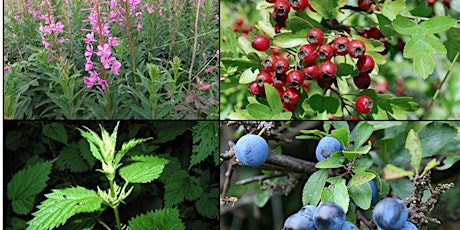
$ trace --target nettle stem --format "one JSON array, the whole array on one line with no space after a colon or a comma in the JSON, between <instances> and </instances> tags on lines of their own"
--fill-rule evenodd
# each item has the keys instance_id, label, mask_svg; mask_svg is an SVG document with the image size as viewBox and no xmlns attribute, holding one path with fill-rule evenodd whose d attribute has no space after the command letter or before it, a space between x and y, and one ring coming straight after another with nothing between
<instances>
[{"instance_id":1,"label":"nettle stem","mask_svg":"<svg viewBox=\"0 0 460 230\"><path fill-rule=\"evenodd\" d=\"M121 223L118 208L118 206L114 207L112 207L114 211L115 218L118 230L121 230ZM110 179L109 183L110 185L110 196L113 197L115 196L115 190L114 179Z\"/></svg>"}]
</instances>

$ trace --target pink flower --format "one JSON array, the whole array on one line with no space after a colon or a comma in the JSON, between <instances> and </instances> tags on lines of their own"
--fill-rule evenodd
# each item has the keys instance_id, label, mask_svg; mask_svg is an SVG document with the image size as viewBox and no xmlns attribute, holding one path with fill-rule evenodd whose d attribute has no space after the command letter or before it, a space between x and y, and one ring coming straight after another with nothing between
<instances>
[{"instance_id":1,"label":"pink flower","mask_svg":"<svg viewBox=\"0 0 460 230\"><path fill-rule=\"evenodd\" d=\"M91 57L93 54L93 47L91 45L87 45L86 48L86 50L84 54L85 57Z\"/></svg>"},{"instance_id":2,"label":"pink flower","mask_svg":"<svg viewBox=\"0 0 460 230\"><path fill-rule=\"evenodd\" d=\"M101 87L103 91L108 85L107 81L105 80L99 79L98 83Z\"/></svg>"},{"instance_id":3,"label":"pink flower","mask_svg":"<svg viewBox=\"0 0 460 230\"><path fill-rule=\"evenodd\" d=\"M116 58L112 56L101 56L101 63L102 63L104 68L107 69L110 67L110 63L111 63L116 60Z\"/></svg>"},{"instance_id":4,"label":"pink flower","mask_svg":"<svg viewBox=\"0 0 460 230\"><path fill-rule=\"evenodd\" d=\"M87 60L85 64L85 70L87 71L91 71L89 70L93 69L94 64L88 57Z\"/></svg>"},{"instance_id":5,"label":"pink flower","mask_svg":"<svg viewBox=\"0 0 460 230\"><path fill-rule=\"evenodd\" d=\"M51 44L50 43L46 41L45 37L42 37L42 42L45 47L45 49L49 50L49 48Z\"/></svg>"},{"instance_id":6,"label":"pink flower","mask_svg":"<svg viewBox=\"0 0 460 230\"><path fill-rule=\"evenodd\" d=\"M140 12L136 12L136 14L135 14L138 19L140 19L142 17L142 13Z\"/></svg>"},{"instance_id":7,"label":"pink flower","mask_svg":"<svg viewBox=\"0 0 460 230\"><path fill-rule=\"evenodd\" d=\"M6 66L3 68L5 73L9 71L10 69L10 67L8 66Z\"/></svg>"},{"instance_id":8,"label":"pink flower","mask_svg":"<svg viewBox=\"0 0 460 230\"><path fill-rule=\"evenodd\" d=\"M158 12L158 16L162 17L161 16L163 15L162 12L161 8Z\"/></svg>"},{"instance_id":9,"label":"pink flower","mask_svg":"<svg viewBox=\"0 0 460 230\"><path fill-rule=\"evenodd\" d=\"M120 38L114 37L110 36L112 37L108 37L108 41L111 46L118 46L119 44L119 42Z\"/></svg>"},{"instance_id":10,"label":"pink flower","mask_svg":"<svg viewBox=\"0 0 460 230\"><path fill-rule=\"evenodd\" d=\"M213 66L205 70L206 73L208 73L213 71L219 66L217 65L215 66Z\"/></svg>"},{"instance_id":11,"label":"pink flower","mask_svg":"<svg viewBox=\"0 0 460 230\"><path fill-rule=\"evenodd\" d=\"M152 7L148 7L147 9L149 14L152 14L154 12L154 8Z\"/></svg>"},{"instance_id":12,"label":"pink flower","mask_svg":"<svg viewBox=\"0 0 460 230\"><path fill-rule=\"evenodd\" d=\"M112 64L111 69L112 73L116 75L119 75L119 71L121 66L121 63L119 61L115 60Z\"/></svg>"},{"instance_id":13,"label":"pink flower","mask_svg":"<svg viewBox=\"0 0 460 230\"><path fill-rule=\"evenodd\" d=\"M87 44L94 42L96 42L96 40L94 38L94 34L92 31L90 34L89 32L86 36L86 38L83 38L84 42Z\"/></svg>"},{"instance_id":14,"label":"pink flower","mask_svg":"<svg viewBox=\"0 0 460 230\"><path fill-rule=\"evenodd\" d=\"M98 50L96 54L99 56L110 56L111 54L111 46L109 44L105 43L102 46L100 45L99 44L97 48Z\"/></svg>"},{"instance_id":15,"label":"pink flower","mask_svg":"<svg viewBox=\"0 0 460 230\"><path fill-rule=\"evenodd\" d=\"M213 82L213 83L205 85L200 88L200 90L204 91L210 89L212 86L217 84L217 82Z\"/></svg>"},{"instance_id":16,"label":"pink flower","mask_svg":"<svg viewBox=\"0 0 460 230\"><path fill-rule=\"evenodd\" d=\"M41 32L45 35L47 34L51 34L51 28L48 26L44 26L41 24L40 23L40 28L39 28Z\"/></svg>"}]
</instances>

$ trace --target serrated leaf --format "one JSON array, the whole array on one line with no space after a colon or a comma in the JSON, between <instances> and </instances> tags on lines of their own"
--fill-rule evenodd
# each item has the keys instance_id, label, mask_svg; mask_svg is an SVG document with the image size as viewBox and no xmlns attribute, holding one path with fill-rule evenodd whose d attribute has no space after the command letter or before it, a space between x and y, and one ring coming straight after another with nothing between
<instances>
[{"instance_id":1,"label":"serrated leaf","mask_svg":"<svg viewBox=\"0 0 460 230\"><path fill-rule=\"evenodd\" d=\"M157 210L153 212L147 212L146 214L142 214L132 218L128 223L129 229L134 230L146 230L144 229L158 230L171 229L184 230L185 228L184 224L180 218L179 210L175 208L166 208Z\"/></svg>"},{"instance_id":2,"label":"serrated leaf","mask_svg":"<svg viewBox=\"0 0 460 230\"><path fill-rule=\"evenodd\" d=\"M396 16L405 9L406 5L404 0L395 0L393 1L387 1L383 4L380 4L379 6L381 11L383 15L392 21L395 20Z\"/></svg>"},{"instance_id":3,"label":"serrated leaf","mask_svg":"<svg viewBox=\"0 0 460 230\"><path fill-rule=\"evenodd\" d=\"M78 143L78 149L82 158L86 161L90 168L92 168L95 164L97 159L95 159L92 155L90 150L89 143L84 139L80 139L80 140Z\"/></svg>"},{"instance_id":4,"label":"serrated leaf","mask_svg":"<svg viewBox=\"0 0 460 230\"><path fill-rule=\"evenodd\" d=\"M354 142L353 150L356 150L366 142L372 134L374 129L374 127L370 124L366 122L359 122L352 131L350 135L350 142Z\"/></svg>"},{"instance_id":5,"label":"serrated leaf","mask_svg":"<svg viewBox=\"0 0 460 230\"><path fill-rule=\"evenodd\" d=\"M411 166L417 171L420 166L422 155L422 147L418 136L416 132L412 129L411 129L408 134L406 139L405 148L409 150L409 154L411 155Z\"/></svg>"},{"instance_id":6,"label":"serrated leaf","mask_svg":"<svg viewBox=\"0 0 460 230\"><path fill-rule=\"evenodd\" d=\"M184 199L191 200L196 200L201 195L203 191L200 185L198 178L189 176L187 172L183 170L180 170L175 172L169 177L165 186L165 198L164 196L165 203L165 207L171 207L176 204L181 203Z\"/></svg>"},{"instance_id":7,"label":"serrated leaf","mask_svg":"<svg viewBox=\"0 0 460 230\"><path fill-rule=\"evenodd\" d=\"M434 60L433 55L436 53L440 55L445 54L447 51L443 44L441 43L439 39L433 35L428 35L426 36L414 37L406 43L403 53L403 56L407 58L413 58L414 60L413 66L416 73L425 79L433 72L434 68Z\"/></svg>"},{"instance_id":8,"label":"serrated leaf","mask_svg":"<svg viewBox=\"0 0 460 230\"><path fill-rule=\"evenodd\" d=\"M418 34L417 29L417 25L415 21L404 17L400 15L398 15L394 21L393 20L392 25L396 32L403 35L413 35Z\"/></svg>"},{"instance_id":9,"label":"serrated leaf","mask_svg":"<svg viewBox=\"0 0 460 230\"><path fill-rule=\"evenodd\" d=\"M384 171L384 179L387 180L392 180L408 176L412 177L413 175L414 177L414 172L410 171L407 171L403 169L398 167L391 164L389 164L385 166Z\"/></svg>"},{"instance_id":10,"label":"serrated leaf","mask_svg":"<svg viewBox=\"0 0 460 230\"><path fill-rule=\"evenodd\" d=\"M59 123L54 122L52 123L46 124L43 128L42 132L44 136L45 136L51 139L59 142L63 144L67 145L68 139L67 131L63 125Z\"/></svg>"},{"instance_id":11,"label":"serrated leaf","mask_svg":"<svg viewBox=\"0 0 460 230\"><path fill-rule=\"evenodd\" d=\"M438 16L428 19L430 20L422 21L418 26L429 34L435 34L440 33L446 31L452 27L458 22L453 18L442 16Z\"/></svg>"},{"instance_id":12,"label":"serrated leaf","mask_svg":"<svg viewBox=\"0 0 460 230\"><path fill-rule=\"evenodd\" d=\"M219 210L218 206L219 200L219 192L218 188L212 188L210 191L202 196L197 200L196 205L197 211L203 216L214 219L218 219L219 217Z\"/></svg>"},{"instance_id":13,"label":"serrated leaf","mask_svg":"<svg viewBox=\"0 0 460 230\"><path fill-rule=\"evenodd\" d=\"M183 134L190 129L193 124L192 122L184 121L177 121L173 122L166 122L160 123L162 122L154 123L157 130L159 130L156 137L152 142L156 144L161 144L173 140L177 137Z\"/></svg>"},{"instance_id":14,"label":"serrated leaf","mask_svg":"<svg viewBox=\"0 0 460 230\"><path fill-rule=\"evenodd\" d=\"M26 230L31 230L35 229L39 230L46 229L52 229L58 227L63 224L74 215L83 212L88 213L101 210L102 200L96 192L82 187L74 187L76 188L55 189L50 193L45 195L46 199L38 206L39 210L33 213L34 218L28 222L29 226Z\"/></svg>"},{"instance_id":15,"label":"serrated leaf","mask_svg":"<svg viewBox=\"0 0 460 230\"><path fill-rule=\"evenodd\" d=\"M330 186L328 187L324 187L322 190L321 195L321 199L323 203L326 202L334 202L340 205L344 209L345 213L348 211L349 201L349 196L347 187L345 183L346 183L345 179L340 177L332 177L327 180L330 184Z\"/></svg>"},{"instance_id":16,"label":"serrated leaf","mask_svg":"<svg viewBox=\"0 0 460 230\"><path fill-rule=\"evenodd\" d=\"M336 129L331 132L331 136L339 140L342 145L346 147L347 145L348 147L348 131L344 128L339 128L341 129Z\"/></svg>"},{"instance_id":17,"label":"serrated leaf","mask_svg":"<svg viewBox=\"0 0 460 230\"><path fill-rule=\"evenodd\" d=\"M339 11L340 8L346 5L347 1L348 0L330 0L326 1L318 0L309 0L309 2L314 9L322 16L326 19L330 19L334 18L338 15Z\"/></svg>"},{"instance_id":18,"label":"serrated leaf","mask_svg":"<svg viewBox=\"0 0 460 230\"><path fill-rule=\"evenodd\" d=\"M158 178L161 174L165 166L169 161L165 159L154 156L134 155L129 160L134 162L120 168L119 172L121 177L131 183L147 183L153 180Z\"/></svg>"},{"instance_id":19,"label":"serrated leaf","mask_svg":"<svg viewBox=\"0 0 460 230\"><path fill-rule=\"evenodd\" d=\"M291 48L299 46L306 43L307 41L305 35L307 31L299 31L298 33L286 32L277 34L274 39L273 44L278 47L283 48ZM300 34L304 34L301 37Z\"/></svg>"},{"instance_id":20,"label":"serrated leaf","mask_svg":"<svg viewBox=\"0 0 460 230\"><path fill-rule=\"evenodd\" d=\"M283 112L283 110L282 103L277 90L276 89L273 85L267 84L265 82L264 86L268 104L273 112L273 114L279 114Z\"/></svg>"},{"instance_id":21,"label":"serrated leaf","mask_svg":"<svg viewBox=\"0 0 460 230\"><path fill-rule=\"evenodd\" d=\"M219 165L218 151L219 133L219 123L215 121L200 121L195 125L193 126L192 131L193 141L192 154L190 158L190 162L189 169L193 166L201 162L205 159L210 156L214 156L215 165Z\"/></svg>"},{"instance_id":22,"label":"serrated leaf","mask_svg":"<svg viewBox=\"0 0 460 230\"><path fill-rule=\"evenodd\" d=\"M33 208L36 195L42 192L46 186L46 182L48 181L50 172L52 167L53 161L49 161L45 162L40 162L21 170L15 174L10 181L7 186L7 195L8 199L12 201L12 207L14 212L21 215L30 213Z\"/></svg>"},{"instance_id":23,"label":"serrated leaf","mask_svg":"<svg viewBox=\"0 0 460 230\"><path fill-rule=\"evenodd\" d=\"M344 158L342 157L338 158L328 158L318 162L315 166L317 168L321 168L325 169L330 168L339 168L343 166Z\"/></svg>"},{"instance_id":24,"label":"serrated leaf","mask_svg":"<svg viewBox=\"0 0 460 230\"><path fill-rule=\"evenodd\" d=\"M258 71L257 69L253 72L251 68L249 68L245 70L241 75L238 82L241 84L247 84L251 83L255 81L258 73L259 73L259 69Z\"/></svg>"},{"instance_id":25,"label":"serrated leaf","mask_svg":"<svg viewBox=\"0 0 460 230\"><path fill-rule=\"evenodd\" d=\"M59 157L56 162L56 167L57 169L62 171L67 169L71 171L72 172L81 172L89 170L89 168L87 164L80 155L78 150L79 150L77 143L73 142L72 142L65 148L60 152Z\"/></svg>"},{"instance_id":26,"label":"serrated leaf","mask_svg":"<svg viewBox=\"0 0 460 230\"><path fill-rule=\"evenodd\" d=\"M312 174L308 179L308 180L305 184L302 193L302 201L303 205L307 205L310 204L316 206L319 202L321 198L321 192L323 187L325 186L328 175L328 170L326 169L320 169Z\"/></svg>"},{"instance_id":27,"label":"serrated leaf","mask_svg":"<svg viewBox=\"0 0 460 230\"><path fill-rule=\"evenodd\" d=\"M450 153L452 154L447 154L446 158L443 161L444 166L437 167L438 170L444 170L449 168L458 161L460 160L460 155Z\"/></svg>"}]
</instances>

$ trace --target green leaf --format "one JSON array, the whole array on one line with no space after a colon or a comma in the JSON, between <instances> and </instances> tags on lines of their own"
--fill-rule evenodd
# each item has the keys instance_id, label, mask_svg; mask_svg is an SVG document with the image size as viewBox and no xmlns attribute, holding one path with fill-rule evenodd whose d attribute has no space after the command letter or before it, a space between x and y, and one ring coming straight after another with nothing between
<instances>
[{"instance_id":1,"label":"green leaf","mask_svg":"<svg viewBox=\"0 0 460 230\"><path fill-rule=\"evenodd\" d=\"M357 146L359 147L355 150L351 151L343 150L342 152L344 156L352 161L354 161L357 157L359 155L363 155L368 154L372 147L371 145L368 145L364 146Z\"/></svg>"},{"instance_id":2,"label":"green leaf","mask_svg":"<svg viewBox=\"0 0 460 230\"><path fill-rule=\"evenodd\" d=\"M242 73L239 79L239 83L242 84L247 84L251 83L255 81L258 73L259 73L259 70L256 69L254 72L250 69L252 68L248 68Z\"/></svg>"},{"instance_id":3,"label":"green leaf","mask_svg":"<svg viewBox=\"0 0 460 230\"><path fill-rule=\"evenodd\" d=\"M380 4L379 6L381 11L383 15L392 21L395 20L396 16L405 9L406 5L405 4L405 0L396 0L392 1L387 1L383 4Z\"/></svg>"},{"instance_id":4,"label":"green leaf","mask_svg":"<svg viewBox=\"0 0 460 230\"><path fill-rule=\"evenodd\" d=\"M292 112L281 112L283 113L276 114L270 118L272 119L270 120L290 120L292 117Z\"/></svg>"},{"instance_id":5,"label":"green leaf","mask_svg":"<svg viewBox=\"0 0 460 230\"><path fill-rule=\"evenodd\" d=\"M340 104L339 100L333 97L318 95L320 94L315 94L308 99L308 102L313 110L320 112L318 113L322 113L325 111L332 114L336 113L338 109Z\"/></svg>"},{"instance_id":6,"label":"green leaf","mask_svg":"<svg viewBox=\"0 0 460 230\"><path fill-rule=\"evenodd\" d=\"M52 123L46 124L43 128L42 132L44 136L45 136L51 139L67 145L68 139L67 131L63 125L59 123L54 122Z\"/></svg>"},{"instance_id":7,"label":"green leaf","mask_svg":"<svg viewBox=\"0 0 460 230\"><path fill-rule=\"evenodd\" d=\"M376 16L377 16L380 31L386 36L384 37L390 37L394 35L395 33L395 32L391 24L391 21L387 18L381 14L377 14Z\"/></svg>"},{"instance_id":8,"label":"green leaf","mask_svg":"<svg viewBox=\"0 0 460 230\"><path fill-rule=\"evenodd\" d=\"M422 176L430 170L437 166L438 164L439 166L439 162L435 159L433 159L429 162L428 162L423 171Z\"/></svg>"},{"instance_id":9,"label":"green leaf","mask_svg":"<svg viewBox=\"0 0 460 230\"><path fill-rule=\"evenodd\" d=\"M188 200L194 200L198 199L203 192L202 188L200 186L199 178L189 176L187 172L183 170L178 170L168 177L167 182L165 186L165 194L164 198L165 202L165 207L172 207L172 206L182 202L184 198Z\"/></svg>"},{"instance_id":10,"label":"green leaf","mask_svg":"<svg viewBox=\"0 0 460 230\"><path fill-rule=\"evenodd\" d=\"M71 171L72 172L81 172L89 170L89 168L87 164L84 160L80 155L79 152L78 144L74 142L72 142L60 152L59 157L56 162L56 167L57 169L62 171L67 169Z\"/></svg>"},{"instance_id":11,"label":"green leaf","mask_svg":"<svg viewBox=\"0 0 460 230\"><path fill-rule=\"evenodd\" d=\"M402 179L400 179L389 181L389 183L393 191L396 195L398 197L402 199L405 199L413 194L413 186L410 180L406 178Z\"/></svg>"},{"instance_id":12,"label":"green leaf","mask_svg":"<svg viewBox=\"0 0 460 230\"><path fill-rule=\"evenodd\" d=\"M374 130L374 127L370 124L366 122L359 122L352 131L350 135L350 142L354 142L354 145L353 150L356 150L366 142L372 134Z\"/></svg>"},{"instance_id":13,"label":"green leaf","mask_svg":"<svg viewBox=\"0 0 460 230\"><path fill-rule=\"evenodd\" d=\"M34 218L28 222L29 226L26 230L31 230L36 229L40 230L45 229L52 229L65 223L68 219L74 215L82 212L87 213L93 212L101 210L102 200L96 192L82 187L72 187L74 188L57 189L53 189L51 193L45 195L46 199L38 206L39 210L33 213Z\"/></svg>"},{"instance_id":14,"label":"green leaf","mask_svg":"<svg viewBox=\"0 0 460 230\"><path fill-rule=\"evenodd\" d=\"M94 158L91 153L89 143L84 139L80 139L78 143L78 149L82 158L86 161L90 168L92 168L95 164L97 159Z\"/></svg>"},{"instance_id":15,"label":"green leaf","mask_svg":"<svg viewBox=\"0 0 460 230\"><path fill-rule=\"evenodd\" d=\"M83 137L87 140L90 145L90 150L93 156L98 160L103 161L102 154L101 156L100 146L104 145L103 144L102 140L99 136L98 134L86 127L85 127L88 131L88 132L81 129L77 128L80 132Z\"/></svg>"},{"instance_id":16,"label":"green leaf","mask_svg":"<svg viewBox=\"0 0 460 230\"><path fill-rule=\"evenodd\" d=\"M121 155L125 155L126 154L133 148L139 144L145 142L145 141L153 139L154 138L150 138L136 139L135 138L130 140L129 141L122 144L121 150L119 150L117 154Z\"/></svg>"},{"instance_id":17,"label":"green leaf","mask_svg":"<svg viewBox=\"0 0 460 230\"><path fill-rule=\"evenodd\" d=\"M201 162L209 156L213 156L214 158L215 165L219 165L219 156L218 151L219 135L218 137L219 129L219 123L215 121L200 121L195 125L193 126L192 131L193 142L192 153L190 160L189 170L193 166Z\"/></svg>"},{"instance_id":18,"label":"green leaf","mask_svg":"<svg viewBox=\"0 0 460 230\"><path fill-rule=\"evenodd\" d=\"M403 169L398 167L391 164L389 164L385 166L384 171L384 178L387 180L392 180L408 176L410 177L414 176L414 172L410 171L407 171Z\"/></svg>"},{"instance_id":19,"label":"green leaf","mask_svg":"<svg viewBox=\"0 0 460 230\"><path fill-rule=\"evenodd\" d=\"M460 155L451 153L449 155L448 153L446 157L443 161L444 166L437 167L438 170L444 170L448 169L454 164L458 161L460 160Z\"/></svg>"},{"instance_id":20,"label":"green leaf","mask_svg":"<svg viewBox=\"0 0 460 230\"><path fill-rule=\"evenodd\" d=\"M272 191L269 189L267 190L263 190L262 192L258 193L256 199L256 203L258 207L263 207L269 200L271 196Z\"/></svg>"},{"instance_id":21,"label":"green leaf","mask_svg":"<svg viewBox=\"0 0 460 230\"><path fill-rule=\"evenodd\" d=\"M271 118L272 117L272 113L271 109L267 106L263 104L257 103L250 103L246 108L248 112L251 116L260 120L267 120Z\"/></svg>"},{"instance_id":22,"label":"green leaf","mask_svg":"<svg viewBox=\"0 0 460 230\"><path fill-rule=\"evenodd\" d=\"M341 129L336 129L331 132L331 136L339 140L341 144L345 147L348 146L348 131L344 128L339 128Z\"/></svg>"},{"instance_id":23,"label":"green leaf","mask_svg":"<svg viewBox=\"0 0 460 230\"><path fill-rule=\"evenodd\" d=\"M393 20L392 25L396 32L403 35L413 35L418 34L417 25L415 21L404 17L400 15L398 15L394 21Z\"/></svg>"},{"instance_id":24,"label":"green leaf","mask_svg":"<svg viewBox=\"0 0 460 230\"><path fill-rule=\"evenodd\" d=\"M371 180L375 178L376 175L370 172L362 171L357 171L353 176L350 181L348 185L350 188L355 186L359 186L365 184Z\"/></svg>"},{"instance_id":25,"label":"green leaf","mask_svg":"<svg viewBox=\"0 0 460 230\"><path fill-rule=\"evenodd\" d=\"M348 0L330 0L326 1L320 0L309 0L309 2L314 9L322 16L326 19L329 19L336 18L339 12L339 9L346 5L347 1Z\"/></svg>"},{"instance_id":26,"label":"green leaf","mask_svg":"<svg viewBox=\"0 0 460 230\"><path fill-rule=\"evenodd\" d=\"M365 210L369 209L370 207L372 196L372 191L369 183L365 183L358 186L354 186L350 187L349 192L350 196L353 200L356 205Z\"/></svg>"},{"instance_id":27,"label":"green leaf","mask_svg":"<svg viewBox=\"0 0 460 230\"><path fill-rule=\"evenodd\" d=\"M307 205L310 204L316 206L319 202L321 198L321 192L323 187L325 186L328 175L328 170L326 169L320 169L312 174L309 178L307 182L305 184L302 193L302 201L303 205Z\"/></svg>"},{"instance_id":28,"label":"green leaf","mask_svg":"<svg viewBox=\"0 0 460 230\"><path fill-rule=\"evenodd\" d=\"M120 176L131 183L147 183L153 180L158 178L162 173L165 166L169 161L165 159L154 156L134 155L129 160L134 162L124 166L119 169Z\"/></svg>"},{"instance_id":29,"label":"green leaf","mask_svg":"<svg viewBox=\"0 0 460 230\"><path fill-rule=\"evenodd\" d=\"M458 131L450 125L442 123L431 123L426 125L423 129L419 131L419 138L422 146L423 154L423 158L432 156L436 154L447 144L451 142L455 139L458 134Z\"/></svg>"},{"instance_id":30,"label":"green leaf","mask_svg":"<svg viewBox=\"0 0 460 230\"><path fill-rule=\"evenodd\" d=\"M36 195L42 192L46 186L46 182L48 181L50 172L52 167L53 161L48 161L46 162L40 162L21 170L14 174L7 186L7 195L8 199L12 201L12 207L14 212L21 215L28 214L33 208Z\"/></svg>"},{"instance_id":31,"label":"green leaf","mask_svg":"<svg viewBox=\"0 0 460 230\"><path fill-rule=\"evenodd\" d=\"M277 90L276 89L273 85L267 84L265 82L264 86L267 99L269 105L274 114L278 114L283 112L283 110L282 103Z\"/></svg>"},{"instance_id":32,"label":"green leaf","mask_svg":"<svg viewBox=\"0 0 460 230\"><path fill-rule=\"evenodd\" d=\"M457 23L455 19L453 18L442 16L435 16L437 17L433 17L428 20L424 21L422 21L419 25L420 28L427 32L427 34L435 34L443 32L448 30L452 27Z\"/></svg>"},{"instance_id":33,"label":"green leaf","mask_svg":"<svg viewBox=\"0 0 460 230\"><path fill-rule=\"evenodd\" d=\"M185 226L180 218L180 214L178 209L174 208L163 208L165 209L160 209L153 211L147 212L146 214L142 214L132 218L128 223L129 229L134 230L143 230L147 229L156 230L171 229L184 230Z\"/></svg>"},{"instance_id":34,"label":"green leaf","mask_svg":"<svg viewBox=\"0 0 460 230\"><path fill-rule=\"evenodd\" d=\"M330 168L339 168L343 166L344 158L342 157L338 158L328 158L318 162L315 166L317 168L321 168L325 169Z\"/></svg>"},{"instance_id":35,"label":"green leaf","mask_svg":"<svg viewBox=\"0 0 460 230\"><path fill-rule=\"evenodd\" d=\"M277 34L274 39L273 44L278 47L281 48L290 48L299 46L303 44L307 43L307 41L305 35L307 31L303 30L299 32L298 33L286 32ZM301 33L302 35L302 31L303 31L304 36L300 36Z\"/></svg>"},{"instance_id":36,"label":"green leaf","mask_svg":"<svg viewBox=\"0 0 460 230\"><path fill-rule=\"evenodd\" d=\"M422 155L422 147L418 136L413 129L411 129L408 134L406 139L405 148L408 149L411 156L411 166L417 171L420 166Z\"/></svg>"},{"instance_id":37,"label":"green leaf","mask_svg":"<svg viewBox=\"0 0 460 230\"><path fill-rule=\"evenodd\" d=\"M179 136L183 135L186 131L190 130L194 123L185 121L177 121L175 122L162 122L154 123L157 130L159 130L156 136L156 137L153 141L153 143L158 144L166 143L167 142L173 140Z\"/></svg>"},{"instance_id":38,"label":"green leaf","mask_svg":"<svg viewBox=\"0 0 460 230\"><path fill-rule=\"evenodd\" d=\"M433 35L427 35L426 37L424 36L414 37L406 43L403 53L403 56L407 58L413 58L414 60L413 66L416 73L425 79L433 72L434 68L434 63L433 54L437 53L437 54L441 55L446 53L447 51L443 45L438 38Z\"/></svg>"},{"instance_id":39,"label":"green leaf","mask_svg":"<svg viewBox=\"0 0 460 230\"><path fill-rule=\"evenodd\" d=\"M196 203L196 208L199 213L203 216L214 219L218 219L219 217L219 192L218 188L213 188L208 192L210 193L206 193L199 198Z\"/></svg>"},{"instance_id":40,"label":"green leaf","mask_svg":"<svg viewBox=\"0 0 460 230\"><path fill-rule=\"evenodd\" d=\"M454 59L457 53L460 49L460 28L452 28L446 32L447 38L444 44L447 50L447 56L450 62L451 60L451 63ZM458 57L457 62L460 62L460 58L459 59Z\"/></svg>"},{"instance_id":41,"label":"green leaf","mask_svg":"<svg viewBox=\"0 0 460 230\"><path fill-rule=\"evenodd\" d=\"M340 177L332 177L327 180L330 184L330 186L328 187L324 187L322 190L321 194L321 198L322 202L334 202L340 205L344 209L345 213L348 211L349 199L348 189L347 188L345 179Z\"/></svg>"}]
</instances>

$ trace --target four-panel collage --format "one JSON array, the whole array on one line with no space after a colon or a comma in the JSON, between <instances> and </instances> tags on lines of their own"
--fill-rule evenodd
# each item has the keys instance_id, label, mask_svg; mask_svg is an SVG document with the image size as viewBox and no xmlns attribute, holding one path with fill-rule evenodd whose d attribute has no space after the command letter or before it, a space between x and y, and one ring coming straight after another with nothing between
<instances>
[{"instance_id":1,"label":"four-panel collage","mask_svg":"<svg viewBox=\"0 0 460 230\"><path fill-rule=\"evenodd\" d=\"M10 230L50 230L55 229L84 230L203 230L266 230L460 230L460 0L120 0L4 0L3 6L3 120L2 129L3 165L2 228Z\"/></svg>"}]
</instances>

